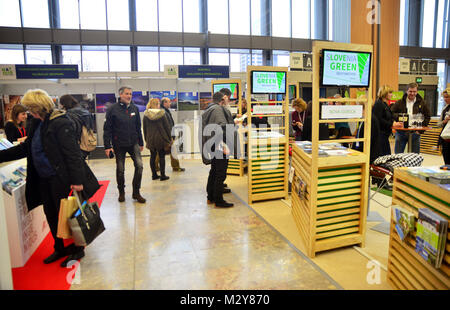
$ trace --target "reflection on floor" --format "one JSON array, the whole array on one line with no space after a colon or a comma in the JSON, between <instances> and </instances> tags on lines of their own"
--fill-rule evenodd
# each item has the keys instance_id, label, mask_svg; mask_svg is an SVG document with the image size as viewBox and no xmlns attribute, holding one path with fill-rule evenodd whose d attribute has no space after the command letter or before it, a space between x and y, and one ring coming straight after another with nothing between
<instances>
[{"instance_id":1,"label":"reflection on floor","mask_svg":"<svg viewBox=\"0 0 450 310\"><path fill-rule=\"evenodd\" d=\"M117 200L114 160L91 160L89 164L99 180L111 180L100 211L107 230L86 249L86 256L81 261L77 281L72 285L71 290L84 289L258 289L339 289L342 288L319 268L303 256L275 230L256 214L233 193L226 195L226 199L236 204L233 208L220 209L206 203L205 187L209 167L203 165L200 160L189 160L183 161L186 172L172 172L169 164L168 174L171 178L166 181L152 181L148 157L144 157L144 176L141 190L147 204L138 204L131 199L131 182L134 168L131 159L126 160L126 201L120 204Z\"/></svg>"},{"instance_id":2,"label":"reflection on floor","mask_svg":"<svg viewBox=\"0 0 450 310\"><path fill-rule=\"evenodd\" d=\"M229 176L226 181L233 191L224 197L236 205L231 209L222 209L206 204L205 187L209 166L204 166L200 160L185 160L182 165L186 167L186 172L171 172L170 163L168 173L170 181L152 181L148 157L144 157L144 176L142 184L142 194L147 200L146 204L135 203L131 198L131 182L134 168L130 158L126 163L126 200L123 204L117 201L114 160L91 160L89 164L100 180L111 180L101 210L103 219L107 230L86 249L86 257L82 259L76 283L70 289L162 289L166 290L215 289L391 289L386 280L386 271L389 236L370 229L379 222L368 222L365 248L349 247L320 253L313 259L308 258L290 211L290 201L275 200L247 206L247 177ZM377 213L386 221L390 221L390 208L385 208L372 201L369 210ZM442 157L425 155L423 166L441 164ZM377 200L390 206L391 198L378 193Z\"/></svg>"}]
</instances>

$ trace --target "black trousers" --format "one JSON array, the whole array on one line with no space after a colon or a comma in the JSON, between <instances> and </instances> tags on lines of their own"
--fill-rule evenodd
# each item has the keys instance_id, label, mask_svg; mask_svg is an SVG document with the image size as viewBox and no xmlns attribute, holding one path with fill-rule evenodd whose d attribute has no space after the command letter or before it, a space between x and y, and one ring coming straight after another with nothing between
<instances>
[{"instance_id":1,"label":"black trousers","mask_svg":"<svg viewBox=\"0 0 450 310\"><path fill-rule=\"evenodd\" d=\"M444 161L444 162L446 165L450 165L450 143L444 141L442 145L442 153Z\"/></svg>"},{"instance_id":2,"label":"black trousers","mask_svg":"<svg viewBox=\"0 0 450 310\"><path fill-rule=\"evenodd\" d=\"M157 157L159 157L159 169L161 173L161 176L165 176L165 150L163 149L159 150L153 149L150 150L151 155L150 160L150 166L152 171L152 175L155 176L157 175L156 160Z\"/></svg>"},{"instance_id":3,"label":"black trousers","mask_svg":"<svg viewBox=\"0 0 450 310\"><path fill-rule=\"evenodd\" d=\"M116 175L117 185L119 192L123 192L125 188L125 176L124 178L125 170L125 165L126 153L128 153L133 161L135 170L132 183L133 189L133 193L138 193L140 189L143 171L143 164L139 144L134 145L129 147L113 147L116 159Z\"/></svg>"},{"instance_id":4,"label":"black trousers","mask_svg":"<svg viewBox=\"0 0 450 310\"><path fill-rule=\"evenodd\" d=\"M211 167L208 178L207 187L207 199L214 202L219 203L224 201L223 196L224 182L226 178L226 174L228 165L228 159L219 159L213 158L211 161Z\"/></svg>"},{"instance_id":5,"label":"black trousers","mask_svg":"<svg viewBox=\"0 0 450 310\"><path fill-rule=\"evenodd\" d=\"M43 201L43 209L52 235L54 240L54 249L56 252L63 253L64 251L64 244L63 239L57 237L58 220L59 216L60 204L60 198L57 194L56 189L56 185L60 181L55 177L48 178L40 178L39 186ZM84 247L75 247L73 253L84 250Z\"/></svg>"}]
</instances>

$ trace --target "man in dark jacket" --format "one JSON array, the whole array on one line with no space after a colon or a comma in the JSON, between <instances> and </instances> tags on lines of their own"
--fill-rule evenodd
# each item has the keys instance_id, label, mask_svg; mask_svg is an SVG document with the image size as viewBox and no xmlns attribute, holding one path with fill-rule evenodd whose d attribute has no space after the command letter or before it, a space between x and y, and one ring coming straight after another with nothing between
<instances>
[{"instance_id":1,"label":"man in dark jacket","mask_svg":"<svg viewBox=\"0 0 450 310\"><path fill-rule=\"evenodd\" d=\"M161 99L162 108L164 109L164 110L170 126L170 132L172 132L172 128L173 128L175 124L173 118L169 109L171 104L171 102L170 98L165 97ZM172 151L170 155L171 160L171 164L173 171L178 171L182 172L185 171L185 168L180 167L180 163L178 159L173 156L177 154L172 154ZM176 138L172 136L172 141Z\"/></svg>"},{"instance_id":2,"label":"man in dark jacket","mask_svg":"<svg viewBox=\"0 0 450 310\"><path fill-rule=\"evenodd\" d=\"M119 192L119 202L125 201L125 180L124 176L125 168L125 158L128 152L134 163L135 170L132 184L133 188L132 198L136 200L140 203L144 203L147 201L141 196L140 191L143 169L143 164L141 154L143 150L143 139L141 129L141 120L138 108L132 102L132 88L128 86L124 86L119 89L119 98L118 102L112 105L107 111L104 126L104 145L106 156L110 158L110 153L114 152L116 159L116 175L117 185Z\"/></svg>"},{"instance_id":3,"label":"man in dark jacket","mask_svg":"<svg viewBox=\"0 0 450 310\"><path fill-rule=\"evenodd\" d=\"M401 99L391 106L391 110L393 114L394 119L398 121L400 113L407 113L409 122L411 123L412 115L421 113L424 116L423 127L427 126L430 120L431 113L429 107L423 99L418 93L418 83L410 83L407 87L407 93ZM397 131L395 135L395 153L403 153L406 145L408 142L409 135L412 135L412 143L411 148L413 153L420 153L420 134L423 133L418 131L412 132Z\"/></svg>"},{"instance_id":4,"label":"man in dark jacket","mask_svg":"<svg viewBox=\"0 0 450 310\"><path fill-rule=\"evenodd\" d=\"M22 103L27 106L33 117L28 128L29 134L24 143L0 152L0 162L9 161L27 157L27 172L25 192L25 197L29 212L42 204L54 241L54 253L44 260L45 265L51 263L63 257L68 256L60 265L65 268L71 261L81 259L84 255L84 248L73 246L65 247L62 239L57 237L57 232L60 200L67 197L71 189L80 192L84 199L90 199L100 187L96 178L82 157L76 138L72 122L63 111L56 110L52 100L45 91L37 89L28 91L22 99Z\"/></svg>"}]
</instances>

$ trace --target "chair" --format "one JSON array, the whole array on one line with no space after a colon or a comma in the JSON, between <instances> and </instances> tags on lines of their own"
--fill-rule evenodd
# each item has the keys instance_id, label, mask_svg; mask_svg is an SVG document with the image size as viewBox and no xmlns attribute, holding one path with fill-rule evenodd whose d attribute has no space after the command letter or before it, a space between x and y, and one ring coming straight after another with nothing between
<instances>
[{"instance_id":1,"label":"chair","mask_svg":"<svg viewBox=\"0 0 450 310\"><path fill-rule=\"evenodd\" d=\"M373 198L389 181L393 176L393 172L390 170L386 168L379 166L371 164L369 170L369 174L372 179L372 185L374 182L377 184L377 188L375 192L371 195L369 199L374 201L386 208L389 208L390 205L385 205L381 203Z\"/></svg>"}]
</instances>

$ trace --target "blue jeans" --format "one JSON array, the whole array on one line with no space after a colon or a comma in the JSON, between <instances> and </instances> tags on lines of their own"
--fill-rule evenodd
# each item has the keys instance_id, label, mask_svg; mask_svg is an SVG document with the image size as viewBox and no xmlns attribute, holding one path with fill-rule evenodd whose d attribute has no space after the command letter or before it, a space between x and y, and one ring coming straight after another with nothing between
<instances>
[{"instance_id":1,"label":"blue jeans","mask_svg":"<svg viewBox=\"0 0 450 310\"><path fill-rule=\"evenodd\" d=\"M398 131L395 134L395 152L396 154L400 153L404 153L405 147L408 142L409 135L412 135L412 145L411 152L419 154L420 152L420 135L416 133L412 132L407 132L409 133Z\"/></svg>"},{"instance_id":2,"label":"blue jeans","mask_svg":"<svg viewBox=\"0 0 450 310\"><path fill-rule=\"evenodd\" d=\"M117 185L119 192L123 192L125 187L125 179L124 175L125 169L125 163L126 153L128 152L132 160L133 160L135 169L132 183L133 187L133 193L139 193L139 189L140 190L143 171L143 164L139 144L134 145L129 147L114 147L114 151L116 159L116 175Z\"/></svg>"}]
</instances>

